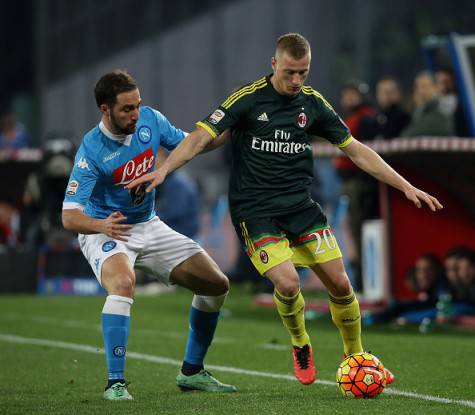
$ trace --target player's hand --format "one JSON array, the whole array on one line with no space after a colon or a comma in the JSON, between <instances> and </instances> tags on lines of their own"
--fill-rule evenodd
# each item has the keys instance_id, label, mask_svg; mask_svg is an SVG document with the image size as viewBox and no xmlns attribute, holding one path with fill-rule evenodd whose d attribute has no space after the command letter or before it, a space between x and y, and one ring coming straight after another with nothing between
<instances>
[{"instance_id":1,"label":"player's hand","mask_svg":"<svg viewBox=\"0 0 475 415\"><path fill-rule=\"evenodd\" d=\"M422 202L428 205L430 209L434 212L443 208L443 205L434 197L423 191L412 186L412 187L404 192L405 196L415 204L417 208L422 208Z\"/></svg>"},{"instance_id":2,"label":"player's hand","mask_svg":"<svg viewBox=\"0 0 475 415\"><path fill-rule=\"evenodd\" d=\"M161 167L150 173L148 173L134 180L130 183L125 186L126 189L130 190L135 188L141 184L147 182L151 182L145 190L148 194L150 192L164 181L168 171Z\"/></svg>"},{"instance_id":3,"label":"player's hand","mask_svg":"<svg viewBox=\"0 0 475 415\"><path fill-rule=\"evenodd\" d=\"M107 217L107 218L103 220L103 228L102 232L108 236L117 240L127 242L127 237L131 235L130 230L133 226L130 224L126 224L120 223L127 219L121 212L114 212Z\"/></svg>"}]
</instances>

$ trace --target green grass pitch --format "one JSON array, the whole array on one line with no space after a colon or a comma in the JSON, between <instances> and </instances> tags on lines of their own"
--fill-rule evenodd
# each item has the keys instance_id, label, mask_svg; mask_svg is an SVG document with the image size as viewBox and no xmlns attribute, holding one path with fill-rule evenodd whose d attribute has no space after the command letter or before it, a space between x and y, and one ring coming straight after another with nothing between
<instances>
[{"instance_id":1,"label":"green grass pitch","mask_svg":"<svg viewBox=\"0 0 475 415\"><path fill-rule=\"evenodd\" d=\"M234 394L183 393L177 389L174 382L184 351L191 294L183 290L154 297L137 297L133 307L126 376L131 383L129 389L136 400L129 402L106 402L101 398L106 376L100 325L100 314L104 299L99 297L66 297L0 296L0 414L297 414L466 414L475 413L475 336L473 332L461 332L450 328L422 336L414 329L396 330L386 326L364 330L363 340L366 348L379 357L396 375L397 381L374 400L350 400L341 396L334 381L337 367L341 360L342 348L337 330L328 318L308 322L307 327L314 346L316 365L319 372L317 384L305 387L293 380L291 355L288 337L274 309L256 309L250 295L237 287L233 287L225 306L225 316L220 320L215 341L208 354L206 362L211 372L222 381L236 385L238 392Z\"/></svg>"}]
</instances>

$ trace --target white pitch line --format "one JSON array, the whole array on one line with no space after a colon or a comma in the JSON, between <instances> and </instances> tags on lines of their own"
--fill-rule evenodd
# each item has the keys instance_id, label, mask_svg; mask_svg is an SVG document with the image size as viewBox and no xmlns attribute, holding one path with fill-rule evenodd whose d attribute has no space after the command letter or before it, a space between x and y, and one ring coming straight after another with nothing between
<instances>
[{"instance_id":1,"label":"white pitch line","mask_svg":"<svg viewBox=\"0 0 475 415\"><path fill-rule=\"evenodd\" d=\"M290 346L288 345L284 345L272 343L261 343L263 344L259 344L255 347L257 347L270 350L284 351L288 351L290 350Z\"/></svg>"},{"instance_id":2,"label":"white pitch line","mask_svg":"<svg viewBox=\"0 0 475 415\"><path fill-rule=\"evenodd\" d=\"M94 330L97 332L102 332L102 326L99 324L91 324L83 321L77 320L53 318L45 316L34 316L29 319L35 323L50 325L61 326L67 328L74 328L72 329L80 328ZM133 332L139 335L161 337L175 339L186 339L188 332L170 331L165 332L153 329L134 329ZM235 343L237 339L226 337L217 336L212 340L216 344L228 344ZM14 313L8 313L0 317L0 319L13 320L25 320L24 316Z\"/></svg>"},{"instance_id":3,"label":"white pitch line","mask_svg":"<svg viewBox=\"0 0 475 415\"><path fill-rule=\"evenodd\" d=\"M6 342L12 343L33 345L46 346L97 354L104 354L103 350L97 347L88 345L34 338L30 338L7 334L0 334L0 340ZM385 389L385 393L393 395L446 404L455 404L471 408L475 408L475 400L461 400L428 395L395 389L391 388ZM252 376L294 381L296 380L294 376L290 375L257 371L243 369L239 368L215 365L207 365L207 368L218 371ZM145 354L127 351L127 357L134 359L176 366L181 366L182 362L171 358ZM335 386L335 381L322 380L317 379L315 383L327 386Z\"/></svg>"},{"instance_id":4,"label":"white pitch line","mask_svg":"<svg viewBox=\"0 0 475 415\"><path fill-rule=\"evenodd\" d=\"M83 321L77 320L53 318L45 316L34 316L29 319L35 323L50 325L60 326L73 329L80 328L93 330L97 332L102 332L102 327L98 324L91 324ZM154 329L140 329L134 328L133 333L136 335L150 336L175 339L186 339L188 335L188 332L180 331L167 331L165 332ZM286 351L290 350L290 346L271 343L256 344L255 347L260 348L277 351ZM215 336L213 339L213 344L228 344L237 343L238 339L229 337ZM16 313L6 313L0 317L0 319L13 320L24 320L25 318Z\"/></svg>"},{"instance_id":5,"label":"white pitch line","mask_svg":"<svg viewBox=\"0 0 475 415\"><path fill-rule=\"evenodd\" d=\"M97 332L102 332L102 326L97 324L93 325L83 321L58 319L45 316L34 316L29 319L33 322L41 324L60 326L67 328L80 328L94 330ZM173 331L159 331L155 329L140 329L134 328L133 333L136 335L150 336L175 339L186 339L188 335L188 332ZM255 347L275 351L286 351L290 350L290 346L271 343L262 343L255 345ZM213 337L213 344L230 344L239 342L236 338L217 336ZM0 316L0 319L13 320L24 320L24 316L14 313L7 313L7 314Z\"/></svg>"}]
</instances>

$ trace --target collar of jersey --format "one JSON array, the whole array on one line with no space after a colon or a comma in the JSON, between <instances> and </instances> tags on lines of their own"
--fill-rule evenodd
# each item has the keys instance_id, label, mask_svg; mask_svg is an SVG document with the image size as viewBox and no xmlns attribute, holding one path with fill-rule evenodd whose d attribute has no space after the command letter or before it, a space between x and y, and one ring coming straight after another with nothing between
<instances>
[{"instance_id":1,"label":"collar of jersey","mask_svg":"<svg viewBox=\"0 0 475 415\"><path fill-rule=\"evenodd\" d=\"M268 84L268 90L271 95L272 95L276 98L284 102L290 102L298 98L302 95L302 91L301 91L295 96L281 95L283 94L278 93L276 89L274 87L271 81L271 77L273 76L273 73L272 73L265 77L267 78L266 79Z\"/></svg>"},{"instance_id":2,"label":"collar of jersey","mask_svg":"<svg viewBox=\"0 0 475 415\"><path fill-rule=\"evenodd\" d=\"M133 136L133 134L127 135L118 135L114 134L108 130L102 121L101 121L99 125L99 128L104 135L110 139L124 145L129 146L130 146L131 141Z\"/></svg>"}]
</instances>

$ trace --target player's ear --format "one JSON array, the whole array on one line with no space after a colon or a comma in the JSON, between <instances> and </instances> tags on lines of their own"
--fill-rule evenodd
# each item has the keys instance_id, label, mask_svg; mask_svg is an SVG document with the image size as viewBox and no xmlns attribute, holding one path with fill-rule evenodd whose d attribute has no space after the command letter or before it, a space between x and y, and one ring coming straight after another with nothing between
<instances>
[{"instance_id":1,"label":"player's ear","mask_svg":"<svg viewBox=\"0 0 475 415\"><path fill-rule=\"evenodd\" d=\"M276 69L277 60L276 59L274 55L271 59L271 65L274 72Z\"/></svg>"},{"instance_id":2,"label":"player's ear","mask_svg":"<svg viewBox=\"0 0 475 415\"><path fill-rule=\"evenodd\" d=\"M109 108L107 104L101 104L99 107L100 111L104 114L106 114L107 113Z\"/></svg>"}]
</instances>

